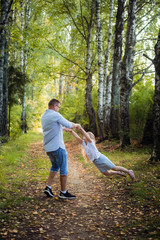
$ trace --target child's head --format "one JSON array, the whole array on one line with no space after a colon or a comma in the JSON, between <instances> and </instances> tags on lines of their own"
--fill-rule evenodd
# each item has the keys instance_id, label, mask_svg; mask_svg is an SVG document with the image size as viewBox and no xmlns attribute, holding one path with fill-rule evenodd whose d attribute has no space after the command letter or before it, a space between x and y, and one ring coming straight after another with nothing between
<instances>
[{"instance_id":1,"label":"child's head","mask_svg":"<svg viewBox=\"0 0 160 240\"><path fill-rule=\"evenodd\" d=\"M95 142L95 137L93 133L91 132L87 132L87 133L91 139Z\"/></svg>"}]
</instances>

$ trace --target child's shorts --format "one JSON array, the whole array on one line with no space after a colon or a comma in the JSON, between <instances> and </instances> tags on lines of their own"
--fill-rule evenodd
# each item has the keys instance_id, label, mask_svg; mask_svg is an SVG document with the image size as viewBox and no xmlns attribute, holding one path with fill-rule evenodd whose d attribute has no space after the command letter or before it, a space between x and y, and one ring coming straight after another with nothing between
<instances>
[{"instance_id":1,"label":"child's shorts","mask_svg":"<svg viewBox=\"0 0 160 240\"><path fill-rule=\"evenodd\" d=\"M106 172L106 171L111 169L115 167L115 166L105 155L101 154L99 158L93 161L93 162L98 169L103 173Z\"/></svg>"}]
</instances>

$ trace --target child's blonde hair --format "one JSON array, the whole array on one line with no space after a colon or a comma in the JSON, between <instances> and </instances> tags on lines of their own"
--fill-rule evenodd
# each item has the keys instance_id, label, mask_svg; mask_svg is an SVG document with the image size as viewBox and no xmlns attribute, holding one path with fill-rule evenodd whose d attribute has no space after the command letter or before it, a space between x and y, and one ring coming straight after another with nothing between
<instances>
[{"instance_id":1,"label":"child's blonde hair","mask_svg":"<svg viewBox=\"0 0 160 240\"><path fill-rule=\"evenodd\" d=\"M94 140L95 143L95 135L91 132L87 132L87 133L92 140Z\"/></svg>"}]
</instances>

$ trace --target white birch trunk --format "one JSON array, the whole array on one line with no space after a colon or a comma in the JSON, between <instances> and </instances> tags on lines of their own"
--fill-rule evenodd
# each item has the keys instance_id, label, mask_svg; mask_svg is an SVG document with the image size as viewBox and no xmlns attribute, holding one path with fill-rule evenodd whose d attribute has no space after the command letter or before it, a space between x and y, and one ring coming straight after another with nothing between
<instances>
[{"instance_id":1,"label":"white birch trunk","mask_svg":"<svg viewBox=\"0 0 160 240\"><path fill-rule=\"evenodd\" d=\"M105 55L104 72L104 79L103 83L104 87L103 91L103 95L104 101L103 99L104 105L103 104L104 120L104 125L105 131L107 134L108 135L109 126L110 114L110 110L109 104L111 104L111 89L110 89L112 85L110 79L111 73L109 77L108 75L109 61L110 57L111 47L112 38L113 18L113 12L114 0L110 0L110 10L109 25L108 38L108 42L106 51ZM113 64L113 61L112 62Z\"/></svg>"},{"instance_id":2,"label":"white birch trunk","mask_svg":"<svg viewBox=\"0 0 160 240\"><path fill-rule=\"evenodd\" d=\"M102 45L102 27L100 17L100 0L96 0L96 21L97 25L98 39L98 73L99 77L98 92L98 108L97 112L98 116L98 124L100 132L100 138L103 139L105 138L104 128L103 119L103 79L104 81L103 74L103 62Z\"/></svg>"},{"instance_id":3,"label":"white birch trunk","mask_svg":"<svg viewBox=\"0 0 160 240\"><path fill-rule=\"evenodd\" d=\"M25 13L24 11L24 7L22 1L21 4L21 28L22 34L21 36L22 44L24 44L24 48L21 49L21 70L24 74L25 75L27 67L27 63L28 45L28 41L26 40L26 36L25 36L27 31L29 19L30 17L30 8L29 3L30 5L30 0L26 3ZM26 133L27 131L26 113L26 89L27 87L25 83L24 87L24 91L22 101L22 113L21 117L22 123L22 134Z\"/></svg>"},{"instance_id":4,"label":"white birch trunk","mask_svg":"<svg viewBox=\"0 0 160 240\"><path fill-rule=\"evenodd\" d=\"M24 7L23 2L20 3L21 7L21 39L22 45L20 55L20 60L21 72L24 73L25 73L25 65L24 63L25 61L24 57L25 59L24 52L24 23L25 25L24 20ZM26 133L25 132L26 124L26 113L25 109L26 93L26 86L24 86L24 90L22 100L22 112L21 116L22 126L21 125L22 130L22 134Z\"/></svg>"},{"instance_id":5,"label":"white birch trunk","mask_svg":"<svg viewBox=\"0 0 160 240\"><path fill-rule=\"evenodd\" d=\"M63 95L62 94L63 87L64 81L64 77L61 73L59 81L59 96Z\"/></svg>"}]
</instances>

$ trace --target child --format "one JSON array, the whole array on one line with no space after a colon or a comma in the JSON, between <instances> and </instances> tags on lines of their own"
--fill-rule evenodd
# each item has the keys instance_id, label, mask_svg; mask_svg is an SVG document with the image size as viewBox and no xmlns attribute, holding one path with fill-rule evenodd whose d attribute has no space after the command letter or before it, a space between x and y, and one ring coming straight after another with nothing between
<instances>
[{"instance_id":1,"label":"child","mask_svg":"<svg viewBox=\"0 0 160 240\"><path fill-rule=\"evenodd\" d=\"M89 160L93 162L96 166L103 174L107 176L114 175L118 175L126 177L125 173L127 173L133 181L135 178L134 174L132 170L127 170L126 168L119 166L114 165L107 157L99 152L96 147L95 142L95 137L93 133L91 132L87 132L82 128L79 130L82 132L83 136L83 141L78 135L78 134L71 129L70 131L73 136L77 139L80 144L82 144L85 150L87 156ZM113 170L110 170L111 169Z\"/></svg>"}]
</instances>

